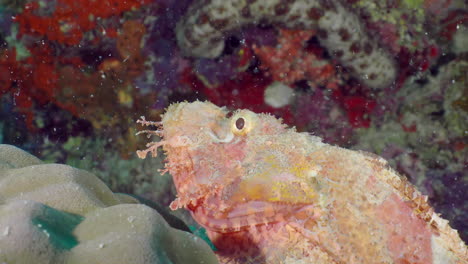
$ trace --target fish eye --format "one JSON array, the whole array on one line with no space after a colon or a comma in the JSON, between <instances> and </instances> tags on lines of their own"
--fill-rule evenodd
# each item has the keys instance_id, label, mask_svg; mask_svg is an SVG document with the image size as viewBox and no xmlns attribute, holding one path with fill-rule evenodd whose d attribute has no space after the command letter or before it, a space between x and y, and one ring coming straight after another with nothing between
<instances>
[{"instance_id":1,"label":"fish eye","mask_svg":"<svg viewBox=\"0 0 468 264\"><path fill-rule=\"evenodd\" d=\"M236 127L238 130L242 130L243 129L245 124L245 120L241 117L242 118L238 118L235 123Z\"/></svg>"},{"instance_id":2,"label":"fish eye","mask_svg":"<svg viewBox=\"0 0 468 264\"><path fill-rule=\"evenodd\" d=\"M255 125L256 123L257 118L255 114L254 113L247 110L242 110L235 113L234 114L231 118L231 130L234 134L239 135L245 135L251 131Z\"/></svg>"}]
</instances>

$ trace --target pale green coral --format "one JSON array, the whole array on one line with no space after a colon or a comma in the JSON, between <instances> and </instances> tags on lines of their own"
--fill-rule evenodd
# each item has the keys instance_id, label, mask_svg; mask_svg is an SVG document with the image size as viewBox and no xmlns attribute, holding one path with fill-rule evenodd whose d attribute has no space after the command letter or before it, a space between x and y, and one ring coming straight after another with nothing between
<instances>
[{"instance_id":1,"label":"pale green coral","mask_svg":"<svg viewBox=\"0 0 468 264\"><path fill-rule=\"evenodd\" d=\"M138 203L136 199L126 195L112 193L107 186L92 174L69 166L57 164L46 164L33 156L12 146L0 144L0 263L38 263L76 264L95 263L103 264L124 263L140 264L161 263L217 263L215 255L203 240L187 232L175 229L168 225L162 216L150 207Z\"/></svg>"},{"instance_id":2,"label":"pale green coral","mask_svg":"<svg viewBox=\"0 0 468 264\"><path fill-rule=\"evenodd\" d=\"M415 9L418 8L422 7L422 6L424 2L424 0L404 0L403 3L406 7Z\"/></svg>"},{"instance_id":3,"label":"pale green coral","mask_svg":"<svg viewBox=\"0 0 468 264\"><path fill-rule=\"evenodd\" d=\"M450 128L450 132L459 137L464 137L468 136L468 85L467 87L468 78L467 74L468 70L468 62L463 60L457 61L450 64L448 70L443 73L445 75L448 82L444 97L445 97L444 103L445 115L448 125Z\"/></svg>"},{"instance_id":4,"label":"pale green coral","mask_svg":"<svg viewBox=\"0 0 468 264\"><path fill-rule=\"evenodd\" d=\"M422 4L423 0L406 0L402 2L400 8L388 7L388 1L384 0L360 0L355 3L354 6L365 10L370 15L372 23L377 23L386 22L396 26L398 31L398 44L407 48L411 51L413 51L418 48L414 45L416 40L419 38L424 38L424 32L425 14L424 7ZM402 17L407 17L412 18L410 22Z\"/></svg>"},{"instance_id":5,"label":"pale green coral","mask_svg":"<svg viewBox=\"0 0 468 264\"><path fill-rule=\"evenodd\" d=\"M457 30L453 37L452 48L453 52L457 54L467 53L468 51L468 27L462 24L458 25L457 26Z\"/></svg>"},{"instance_id":6,"label":"pale green coral","mask_svg":"<svg viewBox=\"0 0 468 264\"><path fill-rule=\"evenodd\" d=\"M14 23L11 27L11 31L10 35L5 37L6 42L7 42L9 47L14 47L16 52L16 60L20 61L25 59L31 56L30 52L26 47L23 42L17 40L18 30L19 32L18 25Z\"/></svg>"}]
</instances>

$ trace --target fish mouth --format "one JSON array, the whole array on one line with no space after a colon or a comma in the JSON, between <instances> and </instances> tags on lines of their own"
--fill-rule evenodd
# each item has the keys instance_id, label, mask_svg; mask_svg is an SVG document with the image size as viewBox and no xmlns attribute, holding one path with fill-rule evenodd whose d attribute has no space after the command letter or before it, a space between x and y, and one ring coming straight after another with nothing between
<instances>
[{"instance_id":1,"label":"fish mouth","mask_svg":"<svg viewBox=\"0 0 468 264\"><path fill-rule=\"evenodd\" d=\"M192 215L197 222L204 227L209 230L222 233L239 232L257 226L278 224L293 221L299 224L302 222L318 218L317 207L309 204L295 204L257 201L252 201L237 205L233 209L228 212L212 211L200 205L192 210Z\"/></svg>"}]
</instances>

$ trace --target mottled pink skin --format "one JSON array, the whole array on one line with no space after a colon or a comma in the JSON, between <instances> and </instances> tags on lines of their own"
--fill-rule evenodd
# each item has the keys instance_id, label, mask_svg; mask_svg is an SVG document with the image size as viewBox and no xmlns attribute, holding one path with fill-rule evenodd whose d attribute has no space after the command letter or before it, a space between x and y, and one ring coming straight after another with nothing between
<instances>
[{"instance_id":1,"label":"mottled pink skin","mask_svg":"<svg viewBox=\"0 0 468 264\"><path fill-rule=\"evenodd\" d=\"M412 208L400 198L396 195L392 194L380 206L376 208L376 213L379 220L383 222L386 227L388 234L387 242L388 248L392 255L396 264L405 264L409 263L416 264L433 263L432 255L431 240L432 235L430 231L426 226L425 221L416 216L413 212ZM409 255L408 252L414 252L419 251L424 252L424 254L414 255ZM405 228L397 228L402 225Z\"/></svg>"},{"instance_id":2,"label":"mottled pink skin","mask_svg":"<svg viewBox=\"0 0 468 264\"><path fill-rule=\"evenodd\" d=\"M218 249L217 254L221 263L291 263L298 261L309 263L433 263L435 259L442 259L447 263L466 263L466 248L455 231L446 226L444 221L435 215L423 196L403 178L387 167L386 162L378 156L339 148L322 143L319 138L289 129L274 117L267 115L258 115L244 109L230 114L224 109L207 102L171 104L162 120L164 140L139 153L142 158L148 152L155 154L158 146L162 145L167 155L166 167L172 175L179 196L171 205L171 209L188 208L198 223L205 227L210 238Z\"/></svg>"}]
</instances>

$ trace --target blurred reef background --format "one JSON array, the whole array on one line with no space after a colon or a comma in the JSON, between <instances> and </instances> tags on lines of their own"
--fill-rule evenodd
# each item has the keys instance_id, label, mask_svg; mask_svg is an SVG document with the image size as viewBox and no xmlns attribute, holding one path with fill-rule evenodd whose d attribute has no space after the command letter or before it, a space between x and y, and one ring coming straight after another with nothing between
<instances>
[{"instance_id":1,"label":"blurred reef background","mask_svg":"<svg viewBox=\"0 0 468 264\"><path fill-rule=\"evenodd\" d=\"M298 19L293 26L281 20L290 11L283 5L270 6L274 11L257 17L232 5L225 5L229 12L244 17L241 27L234 27L235 21L215 19L209 11L214 1L166 0L0 0L0 143L15 145L48 162L63 163L90 171L103 180L113 191L138 195L165 207L173 200L175 192L169 175L160 176L158 171L163 162L158 158L139 160L134 151L144 148L146 138L134 136L138 128L135 122L141 115L150 120L157 120L171 102L200 99L233 109L248 108L256 112L270 112L301 131L308 131L323 138L325 142L349 148L366 150L380 155L428 196L432 205L468 242L468 4L462 0L369 0L317 1L321 8L306 15L309 19L318 21L327 14L327 9L340 9L340 22L348 21L361 25L355 30L341 28L333 33L332 26ZM355 57L367 55L377 58L357 65ZM176 212L180 217L193 224L184 212ZM202 28L214 29L212 33L196 31ZM364 36L363 43L349 41Z\"/></svg>"}]
</instances>

